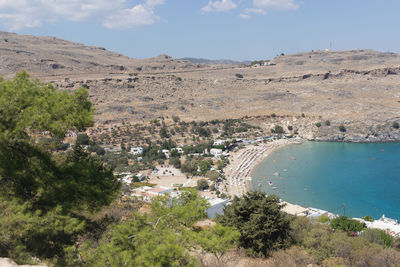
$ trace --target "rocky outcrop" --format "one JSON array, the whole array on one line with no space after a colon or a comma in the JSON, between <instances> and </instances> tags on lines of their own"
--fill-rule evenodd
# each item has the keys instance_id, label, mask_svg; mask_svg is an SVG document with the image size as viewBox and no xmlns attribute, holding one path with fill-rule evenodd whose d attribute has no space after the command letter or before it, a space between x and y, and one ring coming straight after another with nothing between
<instances>
[{"instance_id":1,"label":"rocky outcrop","mask_svg":"<svg viewBox=\"0 0 400 267\"><path fill-rule=\"evenodd\" d=\"M0 267L31 267L47 267L44 265L19 265L17 264L12 260L8 258L0 258Z\"/></svg>"}]
</instances>

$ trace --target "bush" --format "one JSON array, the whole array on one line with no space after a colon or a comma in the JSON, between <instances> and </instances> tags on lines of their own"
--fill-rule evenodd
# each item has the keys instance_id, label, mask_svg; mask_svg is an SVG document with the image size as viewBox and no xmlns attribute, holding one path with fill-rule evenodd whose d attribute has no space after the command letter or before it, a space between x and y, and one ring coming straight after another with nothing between
<instances>
[{"instance_id":1,"label":"bush","mask_svg":"<svg viewBox=\"0 0 400 267\"><path fill-rule=\"evenodd\" d=\"M306 217L305 217L299 216L301 217L295 217L293 221L291 223L291 236L295 244L301 244L303 241L305 237L309 232L313 226L310 220Z\"/></svg>"},{"instance_id":2,"label":"bush","mask_svg":"<svg viewBox=\"0 0 400 267\"><path fill-rule=\"evenodd\" d=\"M317 128L318 126L318 128L321 127L321 123L319 122L315 124Z\"/></svg>"},{"instance_id":3,"label":"bush","mask_svg":"<svg viewBox=\"0 0 400 267\"><path fill-rule=\"evenodd\" d=\"M81 134L79 134L77 135L76 144L81 145L89 145L89 140L90 142L88 135L85 133Z\"/></svg>"},{"instance_id":4,"label":"bush","mask_svg":"<svg viewBox=\"0 0 400 267\"><path fill-rule=\"evenodd\" d=\"M293 130L293 126L289 125L288 128L289 131L292 131Z\"/></svg>"},{"instance_id":5,"label":"bush","mask_svg":"<svg viewBox=\"0 0 400 267\"><path fill-rule=\"evenodd\" d=\"M179 122L180 119L179 116L177 116L173 115L172 118L175 123Z\"/></svg>"},{"instance_id":6,"label":"bush","mask_svg":"<svg viewBox=\"0 0 400 267\"><path fill-rule=\"evenodd\" d=\"M326 126L330 126L330 124L331 124L329 120L326 120L325 123Z\"/></svg>"},{"instance_id":7,"label":"bush","mask_svg":"<svg viewBox=\"0 0 400 267\"><path fill-rule=\"evenodd\" d=\"M213 163L214 162L210 159L206 159L208 160L203 160L199 162L200 173L203 175L205 175L210 169Z\"/></svg>"},{"instance_id":8,"label":"bush","mask_svg":"<svg viewBox=\"0 0 400 267\"><path fill-rule=\"evenodd\" d=\"M171 164L176 168L180 169L181 167L181 161L179 157L175 157L170 159L170 164Z\"/></svg>"},{"instance_id":9,"label":"bush","mask_svg":"<svg viewBox=\"0 0 400 267\"><path fill-rule=\"evenodd\" d=\"M367 215L367 216L362 217L362 219L369 222L373 222L374 220L372 217Z\"/></svg>"},{"instance_id":10,"label":"bush","mask_svg":"<svg viewBox=\"0 0 400 267\"><path fill-rule=\"evenodd\" d=\"M339 129L341 132L346 132L346 130L345 126L341 125L340 124Z\"/></svg>"},{"instance_id":11,"label":"bush","mask_svg":"<svg viewBox=\"0 0 400 267\"><path fill-rule=\"evenodd\" d=\"M276 125L272 130L271 128L271 132L274 133L280 134L284 134L285 132L282 126Z\"/></svg>"},{"instance_id":12,"label":"bush","mask_svg":"<svg viewBox=\"0 0 400 267\"><path fill-rule=\"evenodd\" d=\"M169 138L170 136L168 133L168 131L166 127L162 127L160 130L160 137L163 138Z\"/></svg>"},{"instance_id":13,"label":"bush","mask_svg":"<svg viewBox=\"0 0 400 267\"><path fill-rule=\"evenodd\" d=\"M318 217L318 222L322 223L326 223L330 221L329 217L326 215L322 215Z\"/></svg>"},{"instance_id":14,"label":"bush","mask_svg":"<svg viewBox=\"0 0 400 267\"><path fill-rule=\"evenodd\" d=\"M363 223L356 220L350 219L348 217L344 216L340 216L340 217L332 219L330 224L333 229L339 229L349 233L350 232L359 232L365 229L366 225Z\"/></svg>"},{"instance_id":15,"label":"bush","mask_svg":"<svg viewBox=\"0 0 400 267\"><path fill-rule=\"evenodd\" d=\"M240 231L239 245L246 249L247 253L251 255L262 255L266 256L276 249L287 247L290 242L290 219L285 213L281 211L282 206L278 197L273 195L267 196L263 193L258 191L253 191L248 193L241 198L235 197L231 205L225 206L224 215L216 218L224 225L236 227Z\"/></svg>"},{"instance_id":16,"label":"bush","mask_svg":"<svg viewBox=\"0 0 400 267\"><path fill-rule=\"evenodd\" d=\"M394 243L394 238L390 235L384 231L379 229L367 229L359 236L361 236L371 243L375 243L386 247L389 248L393 247Z\"/></svg>"},{"instance_id":17,"label":"bush","mask_svg":"<svg viewBox=\"0 0 400 267\"><path fill-rule=\"evenodd\" d=\"M208 178L212 181L215 182L220 176L220 175L217 171L213 170L209 170L211 171L207 171L207 173L205 174L207 178Z\"/></svg>"},{"instance_id":18,"label":"bush","mask_svg":"<svg viewBox=\"0 0 400 267\"><path fill-rule=\"evenodd\" d=\"M398 129L399 127L399 123L397 122L393 122L392 126L394 127L392 128Z\"/></svg>"},{"instance_id":19,"label":"bush","mask_svg":"<svg viewBox=\"0 0 400 267\"><path fill-rule=\"evenodd\" d=\"M184 173L188 173L192 175L196 175L197 174L198 164L198 160L192 159L186 159L185 163L182 166L182 170Z\"/></svg>"},{"instance_id":20,"label":"bush","mask_svg":"<svg viewBox=\"0 0 400 267\"><path fill-rule=\"evenodd\" d=\"M243 79L244 76L241 74L237 74L239 73L235 74L236 78L241 79Z\"/></svg>"},{"instance_id":21,"label":"bush","mask_svg":"<svg viewBox=\"0 0 400 267\"><path fill-rule=\"evenodd\" d=\"M105 151L104 148L98 145L92 145L88 147L88 151L90 152L94 152L98 155L105 155Z\"/></svg>"},{"instance_id":22,"label":"bush","mask_svg":"<svg viewBox=\"0 0 400 267\"><path fill-rule=\"evenodd\" d=\"M204 190L209 188L209 184L207 180L205 179L201 179L197 181L197 189L200 190Z\"/></svg>"}]
</instances>

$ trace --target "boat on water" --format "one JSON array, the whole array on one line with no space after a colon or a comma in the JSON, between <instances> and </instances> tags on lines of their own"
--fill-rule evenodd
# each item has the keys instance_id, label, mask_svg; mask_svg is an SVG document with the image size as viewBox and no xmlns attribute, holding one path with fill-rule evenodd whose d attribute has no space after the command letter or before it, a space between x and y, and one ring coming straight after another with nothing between
<instances>
[{"instance_id":1,"label":"boat on water","mask_svg":"<svg viewBox=\"0 0 400 267\"><path fill-rule=\"evenodd\" d=\"M273 186L275 187L272 187L273 190L275 190L279 187Z\"/></svg>"},{"instance_id":2,"label":"boat on water","mask_svg":"<svg viewBox=\"0 0 400 267\"><path fill-rule=\"evenodd\" d=\"M271 186L274 184L270 181L268 181L268 185Z\"/></svg>"}]
</instances>

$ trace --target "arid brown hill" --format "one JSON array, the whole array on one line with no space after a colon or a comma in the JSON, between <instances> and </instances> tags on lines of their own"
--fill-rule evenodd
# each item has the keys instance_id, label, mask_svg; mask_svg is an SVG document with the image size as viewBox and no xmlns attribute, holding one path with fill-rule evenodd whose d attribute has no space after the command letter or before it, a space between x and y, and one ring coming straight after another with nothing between
<instances>
[{"instance_id":1,"label":"arid brown hill","mask_svg":"<svg viewBox=\"0 0 400 267\"><path fill-rule=\"evenodd\" d=\"M165 55L148 59L134 59L96 47L90 47L51 37L39 37L0 32L0 75L11 77L18 71L25 69L34 76L53 83L61 89L73 90L83 85L89 88L90 96L97 109L97 122L105 123L146 120L159 116L177 115L189 120L206 120L218 118L241 117L246 115L285 114L318 116L340 123L361 125L366 128L400 119L400 55L393 53L383 53L370 50L338 51L316 51L276 57L263 66L217 65L194 64L187 61L173 59Z\"/></svg>"}]
</instances>

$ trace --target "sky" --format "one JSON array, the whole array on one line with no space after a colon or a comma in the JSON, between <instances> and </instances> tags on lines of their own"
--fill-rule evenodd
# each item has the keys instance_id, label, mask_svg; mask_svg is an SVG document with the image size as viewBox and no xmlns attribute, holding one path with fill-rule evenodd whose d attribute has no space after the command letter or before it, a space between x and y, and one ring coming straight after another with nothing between
<instances>
[{"instance_id":1,"label":"sky","mask_svg":"<svg viewBox=\"0 0 400 267\"><path fill-rule=\"evenodd\" d=\"M289 54L329 48L332 42L332 50L371 49L386 52L400 52L400 33L399 26L400 0L395 0L0 0L0 30L43 36L52 36L87 45L97 46L121 53L134 58L146 58L166 54L175 58L190 57L217 59L247 60L270 59L281 53Z\"/></svg>"}]
</instances>

